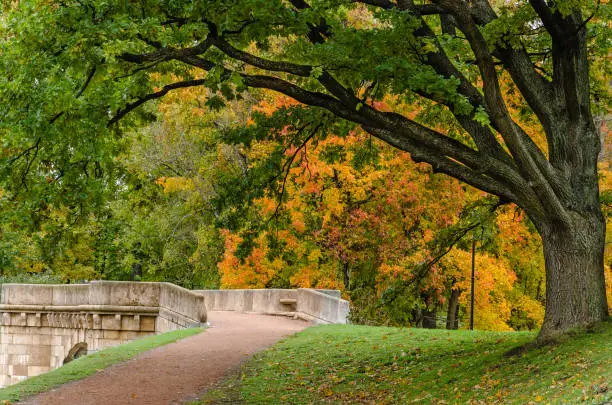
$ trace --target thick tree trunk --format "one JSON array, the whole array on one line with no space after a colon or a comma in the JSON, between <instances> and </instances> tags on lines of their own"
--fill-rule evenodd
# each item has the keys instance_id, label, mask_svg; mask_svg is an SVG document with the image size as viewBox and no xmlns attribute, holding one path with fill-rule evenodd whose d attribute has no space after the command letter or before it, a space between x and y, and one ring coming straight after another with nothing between
<instances>
[{"instance_id":1,"label":"thick tree trunk","mask_svg":"<svg viewBox=\"0 0 612 405\"><path fill-rule=\"evenodd\" d=\"M446 324L446 329L450 330L454 330L458 329L458 316L459 302L459 298L461 291L458 289L452 289L450 295L448 305L448 310Z\"/></svg>"},{"instance_id":2,"label":"thick tree trunk","mask_svg":"<svg viewBox=\"0 0 612 405\"><path fill-rule=\"evenodd\" d=\"M582 215L573 215L574 225L572 229L554 224L544 226L542 232L546 269L546 306L544 322L538 340L542 342L550 339L573 328L584 326L604 320L608 317L608 313L603 266L603 253L605 237L605 223L601 213L599 212Z\"/></svg>"},{"instance_id":3,"label":"thick tree trunk","mask_svg":"<svg viewBox=\"0 0 612 405\"><path fill-rule=\"evenodd\" d=\"M425 328L432 329L436 329L437 313L437 309L435 306L431 309L430 310L427 306L424 310L423 308L422 317L422 327Z\"/></svg>"}]
</instances>

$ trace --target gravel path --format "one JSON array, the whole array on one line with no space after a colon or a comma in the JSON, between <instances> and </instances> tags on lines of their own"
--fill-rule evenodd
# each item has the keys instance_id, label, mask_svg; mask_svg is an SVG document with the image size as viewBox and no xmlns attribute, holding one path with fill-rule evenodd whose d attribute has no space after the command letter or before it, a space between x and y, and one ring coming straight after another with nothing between
<instances>
[{"instance_id":1,"label":"gravel path","mask_svg":"<svg viewBox=\"0 0 612 405\"><path fill-rule=\"evenodd\" d=\"M180 404L197 398L198 394L208 389L232 371L237 369L243 361L256 352L291 334L310 326L307 322L281 317L246 314L231 312L209 312L208 316L211 327L202 333L144 353L129 361L115 365L77 382L69 383L51 391L30 398L18 404L38 405L157 405Z\"/></svg>"}]
</instances>

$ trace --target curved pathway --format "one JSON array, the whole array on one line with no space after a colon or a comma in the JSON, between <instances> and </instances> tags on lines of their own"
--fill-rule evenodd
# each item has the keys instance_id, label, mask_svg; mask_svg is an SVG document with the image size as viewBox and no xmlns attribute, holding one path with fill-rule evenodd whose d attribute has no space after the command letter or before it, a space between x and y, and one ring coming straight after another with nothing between
<instances>
[{"instance_id":1,"label":"curved pathway","mask_svg":"<svg viewBox=\"0 0 612 405\"><path fill-rule=\"evenodd\" d=\"M310 323L283 317L236 313L237 312L209 312L208 316L211 327L202 333L144 353L126 362L115 365L79 381L66 384L48 392L30 398L18 404L39 405L158 405L179 404L196 399L199 394L212 387L225 376L238 368L243 361L253 354L285 337L310 326Z\"/></svg>"}]
</instances>

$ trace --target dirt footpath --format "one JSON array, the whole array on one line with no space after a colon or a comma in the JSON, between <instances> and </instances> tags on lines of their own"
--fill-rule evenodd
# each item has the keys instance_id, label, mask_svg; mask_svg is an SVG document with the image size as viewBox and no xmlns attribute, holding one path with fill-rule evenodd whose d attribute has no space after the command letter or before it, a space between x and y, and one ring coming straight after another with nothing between
<instances>
[{"instance_id":1,"label":"dirt footpath","mask_svg":"<svg viewBox=\"0 0 612 405\"><path fill-rule=\"evenodd\" d=\"M307 322L281 317L245 314L232 312L209 312L208 317L211 327L202 333L142 354L127 362L115 365L77 382L69 383L51 391L30 398L18 404L65 405L157 405L180 404L186 401L196 399L199 393L211 387L229 373L237 369L246 358L285 337L310 326Z\"/></svg>"}]
</instances>

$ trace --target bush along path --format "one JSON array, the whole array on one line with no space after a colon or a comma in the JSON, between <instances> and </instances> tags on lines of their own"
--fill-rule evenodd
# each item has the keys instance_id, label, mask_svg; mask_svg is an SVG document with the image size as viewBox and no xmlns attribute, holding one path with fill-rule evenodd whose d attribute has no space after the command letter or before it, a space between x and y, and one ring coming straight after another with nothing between
<instances>
[{"instance_id":1,"label":"bush along path","mask_svg":"<svg viewBox=\"0 0 612 405\"><path fill-rule=\"evenodd\" d=\"M27 399L18 404L37 405L64 405L68 404L91 405L156 405L181 404L194 399L239 368L241 364L253 354L285 337L310 326L308 322L293 320L288 318L227 312L209 312L209 319L211 326L202 333L147 352L129 361L115 365L79 381L63 385L58 388Z\"/></svg>"}]
</instances>

